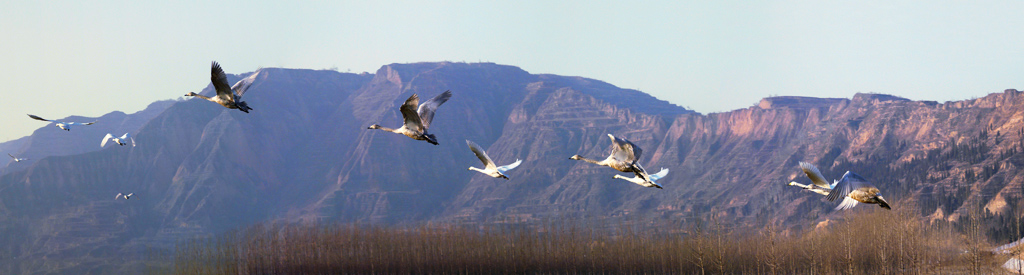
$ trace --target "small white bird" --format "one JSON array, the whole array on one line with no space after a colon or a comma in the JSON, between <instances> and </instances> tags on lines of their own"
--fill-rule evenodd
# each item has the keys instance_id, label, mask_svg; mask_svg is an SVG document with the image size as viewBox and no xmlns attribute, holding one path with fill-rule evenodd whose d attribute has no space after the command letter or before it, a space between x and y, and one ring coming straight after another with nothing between
<instances>
[{"instance_id":1,"label":"small white bird","mask_svg":"<svg viewBox=\"0 0 1024 275\"><path fill-rule=\"evenodd\" d=\"M654 187L659 189L663 189L661 185L654 181L658 180L668 174L669 169L662 168L659 172L649 175L649 181L645 181L637 176L630 178L625 177L617 174L613 176L613 178L626 180L633 183L646 187Z\"/></svg>"},{"instance_id":2,"label":"small white bird","mask_svg":"<svg viewBox=\"0 0 1024 275\"><path fill-rule=\"evenodd\" d=\"M30 114L28 114L29 117L36 120L52 122L56 123L55 126L61 129L66 131L70 131L70 127L73 125L91 125L95 123L96 121L86 123L72 122L65 122L53 120L49 120Z\"/></svg>"},{"instance_id":3,"label":"small white bird","mask_svg":"<svg viewBox=\"0 0 1024 275\"><path fill-rule=\"evenodd\" d=\"M129 133L126 133L120 137L114 137L111 133L107 133L105 137L103 139L101 143L101 147L105 147L105 145L108 141L112 140L117 143L117 144L122 146L126 145L127 141L131 141L132 146L135 147L135 143L133 138L131 137Z\"/></svg>"},{"instance_id":4,"label":"small white bird","mask_svg":"<svg viewBox=\"0 0 1024 275\"><path fill-rule=\"evenodd\" d=\"M115 196L115 200L116 200L123 197L124 199L128 200L133 194L134 193L130 193L126 195L121 194L123 193L119 193Z\"/></svg>"},{"instance_id":5,"label":"small white bird","mask_svg":"<svg viewBox=\"0 0 1024 275\"><path fill-rule=\"evenodd\" d=\"M14 157L14 155L8 152L7 155L10 155L10 158L14 158L14 163L19 163L23 161L29 161L29 157L21 158Z\"/></svg>"},{"instance_id":6,"label":"small white bird","mask_svg":"<svg viewBox=\"0 0 1024 275\"><path fill-rule=\"evenodd\" d=\"M503 173L520 165L522 161L517 159L514 163L498 167L480 146L471 141L465 140L468 146L484 165L484 169L480 169L475 167L470 167L467 169L482 173L492 177L499 178L510 179Z\"/></svg>"}]
</instances>

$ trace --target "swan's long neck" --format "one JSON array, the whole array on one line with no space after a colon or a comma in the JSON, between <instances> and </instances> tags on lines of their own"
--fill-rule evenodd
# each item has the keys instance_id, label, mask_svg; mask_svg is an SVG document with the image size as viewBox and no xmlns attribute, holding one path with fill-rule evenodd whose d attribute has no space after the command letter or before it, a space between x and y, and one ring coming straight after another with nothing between
<instances>
[{"instance_id":1,"label":"swan's long neck","mask_svg":"<svg viewBox=\"0 0 1024 275\"><path fill-rule=\"evenodd\" d=\"M482 169L481 169L474 167L470 166L472 167L467 168L470 170L479 172L487 174L486 173L488 172L486 172Z\"/></svg>"},{"instance_id":2,"label":"swan's long neck","mask_svg":"<svg viewBox=\"0 0 1024 275\"><path fill-rule=\"evenodd\" d=\"M396 130L398 129L386 128L388 127L379 126L379 127L375 129L377 129L381 130L386 131L397 133L400 133Z\"/></svg>"},{"instance_id":3,"label":"swan's long neck","mask_svg":"<svg viewBox=\"0 0 1024 275\"><path fill-rule=\"evenodd\" d=\"M591 159L585 158L581 156L577 159L579 160L587 162L594 164L601 165L605 165L605 166L607 165L602 162L603 161L599 161Z\"/></svg>"},{"instance_id":4,"label":"swan's long neck","mask_svg":"<svg viewBox=\"0 0 1024 275\"><path fill-rule=\"evenodd\" d=\"M209 97L198 94L193 94L192 96L200 98L207 100L213 101L215 100L213 100Z\"/></svg>"},{"instance_id":5,"label":"swan's long neck","mask_svg":"<svg viewBox=\"0 0 1024 275\"><path fill-rule=\"evenodd\" d=\"M613 177L618 179L622 179L633 183L640 184L644 182L644 181L638 178L629 178L619 175L614 175Z\"/></svg>"}]
</instances>

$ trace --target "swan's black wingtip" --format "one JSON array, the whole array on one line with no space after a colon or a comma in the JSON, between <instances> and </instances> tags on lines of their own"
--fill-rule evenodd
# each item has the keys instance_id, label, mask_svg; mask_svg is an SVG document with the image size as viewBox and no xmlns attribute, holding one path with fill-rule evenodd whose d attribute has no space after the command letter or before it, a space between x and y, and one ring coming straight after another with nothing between
<instances>
[{"instance_id":1,"label":"swan's black wingtip","mask_svg":"<svg viewBox=\"0 0 1024 275\"><path fill-rule=\"evenodd\" d=\"M425 141L434 145L439 145L439 143L438 143L435 135L431 134L425 134L424 137L425 137Z\"/></svg>"}]
</instances>

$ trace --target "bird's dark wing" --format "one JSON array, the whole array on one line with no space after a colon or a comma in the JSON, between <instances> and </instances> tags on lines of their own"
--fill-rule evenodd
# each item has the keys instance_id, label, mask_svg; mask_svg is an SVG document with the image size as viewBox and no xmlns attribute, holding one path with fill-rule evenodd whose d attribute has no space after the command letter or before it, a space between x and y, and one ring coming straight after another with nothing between
<instances>
[{"instance_id":1,"label":"bird's dark wing","mask_svg":"<svg viewBox=\"0 0 1024 275\"><path fill-rule=\"evenodd\" d=\"M31 114L28 114L29 117L36 120L45 121L51 121Z\"/></svg>"},{"instance_id":2,"label":"bird's dark wing","mask_svg":"<svg viewBox=\"0 0 1024 275\"><path fill-rule=\"evenodd\" d=\"M407 129L418 132L423 132L423 129L425 129L421 123L420 117L416 110L416 109L419 104L419 99L417 94L411 95L400 108L402 114L404 119L404 124Z\"/></svg>"},{"instance_id":3,"label":"bird's dark wing","mask_svg":"<svg viewBox=\"0 0 1024 275\"><path fill-rule=\"evenodd\" d=\"M649 177L650 177L646 171L639 162L634 162L633 165L634 169L634 173L637 177L646 181L650 181Z\"/></svg>"},{"instance_id":4,"label":"bird's dark wing","mask_svg":"<svg viewBox=\"0 0 1024 275\"><path fill-rule=\"evenodd\" d=\"M219 64L213 61L211 71L211 81L216 91L218 96L224 97L229 99L234 100L234 95L231 88L230 84L228 83L226 75Z\"/></svg>"}]
</instances>

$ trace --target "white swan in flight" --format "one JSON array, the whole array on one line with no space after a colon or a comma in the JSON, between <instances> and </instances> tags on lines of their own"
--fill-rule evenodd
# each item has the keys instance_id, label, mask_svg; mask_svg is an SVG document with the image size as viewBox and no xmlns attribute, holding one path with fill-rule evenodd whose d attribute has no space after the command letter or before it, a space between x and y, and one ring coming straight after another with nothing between
<instances>
[{"instance_id":1,"label":"white swan in flight","mask_svg":"<svg viewBox=\"0 0 1024 275\"><path fill-rule=\"evenodd\" d=\"M881 194L879 189L861 176L853 172L847 171L840 180L836 181L832 184L828 184L817 168L810 163L800 162L799 164L801 168L813 182L815 186L805 185L790 183L790 185L795 185L814 192L825 195L830 202L841 197L845 198L834 210L843 210L852 208L859 203L876 204L883 208L891 210L890 206Z\"/></svg>"},{"instance_id":2,"label":"white swan in flight","mask_svg":"<svg viewBox=\"0 0 1024 275\"><path fill-rule=\"evenodd\" d=\"M127 141L131 141L132 147L136 146L134 139L131 137L129 133L126 133L120 137L116 137L109 133L107 133L105 137L103 139L101 143L101 147L105 147L105 145L108 141L112 140L117 143L117 144L122 146L126 145Z\"/></svg>"},{"instance_id":3,"label":"white swan in flight","mask_svg":"<svg viewBox=\"0 0 1024 275\"><path fill-rule=\"evenodd\" d=\"M115 200L120 199L118 198L123 198L127 200L134 194L132 193L128 193L130 194L125 195L121 193L119 193L115 196Z\"/></svg>"},{"instance_id":4,"label":"white swan in flight","mask_svg":"<svg viewBox=\"0 0 1024 275\"><path fill-rule=\"evenodd\" d=\"M426 132L432 121L436 109L450 98L452 94L450 91L446 91L419 105L419 97L415 94L411 95L400 108L402 114L404 119L404 125L397 129L393 129L374 124L366 129L377 129L405 135L416 140L423 140L435 145L439 145L435 136Z\"/></svg>"},{"instance_id":5,"label":"white swan in flight","mask_svg":"<svg viewBox=\"0 0 1024 275\"><path fill-rule=\"evenodd\" d=\"M518 159L511 164L498 167L491 159L481 147L472 141L466 140L468 146L484 165L484 169L480 169L475 167L469 167L468 170L476 171L492 177L499 178L509 179L504 173L509 170L513 169L520 165L522 161Z\"/></svg>"},{"instance_id":6,"label":"white swan in flight","mask_svg":"<svg viewBox=\"0 0 1024 275\"><path fill-rule=\"evenodd\" d=\"M230 109L237 109L246 113L252 110L245 101L240 101L243 95L254 81L259 72L254 73L248 77L237 82L233 86L229 86L225 73L217 62L213 62L211 72L211 81L216 91L215 97L208 97L191 92L184 96L192 96L202 98L219 104Z\"/></svg>"},{"instance_id":7,"label":"white swan in flight","mask_svg":"<svg viewBox=\"0 0 1024 275\"><path fill-rule=\"evenodd\" d=\"M55 126L61 129L66 131L70 131L71 126L74 125L91 125L95 123L96 121L86 123L74 122L66 122L54 120L49 120L30 114L28 114L29 117L36 120L52 122L56 123Z\"/></svg>"},{"instance_id":8,"label":"white swan in flight","mask_svg":"<svg viewBox=\"0 0 1024 275\"><path fill-rule=\"evenodd\" d=\"M646 187L654 187L659 189L663 189L661 185L655 182L658 180L668 174L669 169L662 168L659 172L649 175L649 181L646 181L636 176L629 178L622 176L618 174L614 175L613 178L622 179Z\"/></svg>"},{"instance_id":9,"label":"white swan in flight","mask_svg":"<svg viewBox=\"0 0 1024 275\"><path fill-rule=\"evenodd\" d=\"M8 154L13 160L13 161L17 162L29 160L29 158L18 158L14 156L9 153Z\"/></svg>"},{"instance_id":10,"label":"white swan in flight","mask_svg":"<svg viewBox=\"0 0 1024 275\"><path fill-rule=\"evenodd\" d=\"M573 155L570 159L586 161L587 162L613 168L622 172L633 172L639 180L650 181L648 174L638 161L642 154L642 149L629 141L621 138L616 137L611 134L607 134L613 143L611 153L606 159L599 161L585 158L579 155ZM657 185L651 182L647 184Z\"/></svg>"}]
</instances>

